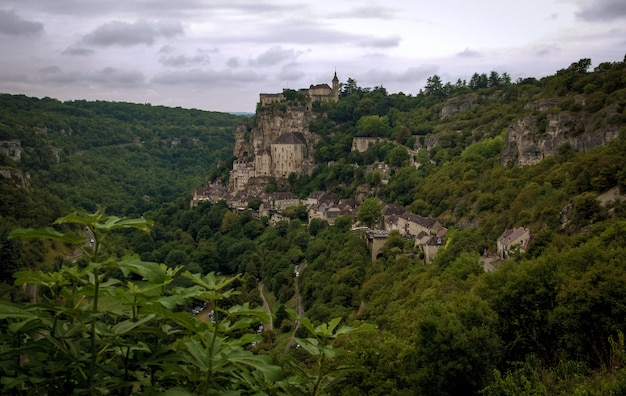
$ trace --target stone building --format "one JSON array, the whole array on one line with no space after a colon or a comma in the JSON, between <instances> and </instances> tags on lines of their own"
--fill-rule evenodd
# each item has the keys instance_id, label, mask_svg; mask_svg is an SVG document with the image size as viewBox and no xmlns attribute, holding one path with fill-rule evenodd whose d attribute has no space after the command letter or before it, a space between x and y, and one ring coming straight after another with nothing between
<instances>
[{"instance_id":1,"label":"stone building","mask_svg":"<svg viewBox=\"0 0 626 396\"><path fill-rule=\"evenodd\" d=\"M310 174L315 166L313 149L321 137L309 130L309 122L320 115L312 110L312 103L319 101L338 101L339 93L339 81L335 72L332 82L332 87L327 84L312 85L308 88L300 91L306 100L287 101L283 94L260 94L260 105L257 109L253 122L244 122L235 129L235 146L233 153L237 159L233 164L228 187L232 191L242 190L249 187L254 178L288 178L290 174ZM276 103L281 103L281 106L272 106Z\"/></svg>"},{"instance_id":2,"label":"stone building","mask_svg":"<svg viewBox=\"0 0 626 396\"><path fill-rule=\"evenodd\" d=\"M353 138L351 151L356 151L362 153L366 151L373 145L383 140L387 140L379 137L356 137Z\"/></svg>"},{"instance_id":3,"label":"stone building","mask_svg":"<svg viewBox=\"0 0 626 396\"><path fill-rule=\"evenodd\" d=\"M288 132L280 135L278 139L271 145L271 150L272 172L273 176L283 178L287 177L292 173L301 173L303 162L306 155L306 144L302 133L296 132Z\"/></svg>"},{"instance_id":4,"label":"stone building","mask_svg":"<svg viewBox=\"0 0 626 396\"><path fill-rule=\"evenodd\" d=\"M525 252L532 237L529 230L524 227L519 227L517 228L505 230L497 240L497 253L502 259L506 259L510 257L511 253L517 250L521 253Z\"/></svg>"},{"instance_id":5,"label":"stone building","mask_svg":"<svg viewBox=\"0 0 626 396\"><path fill-rule=\"evenodd\" d=\"M310 85L308 89L304 89L299 92L302 92L309 105L316 101L332 101L337 102L339 97L339 81L335 71L332 81L332 87L327 84ZM278 103L286 100L286 99L283 93L260 93L260 104L263 106L274 103Z\"/></svg>"}]
</instances>

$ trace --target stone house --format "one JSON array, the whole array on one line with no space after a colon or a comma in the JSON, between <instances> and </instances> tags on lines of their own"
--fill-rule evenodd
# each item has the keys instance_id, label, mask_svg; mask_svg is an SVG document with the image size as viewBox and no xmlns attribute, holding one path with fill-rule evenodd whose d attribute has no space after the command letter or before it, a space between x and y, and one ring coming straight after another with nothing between
<instances>
[{"instance_id":1,"label":"stone house","mask_svg":"<svg viewBox=\"0 0 626 396\"><path fill-rule=\"evenodd\" d=\"M194 189L192 192L192 198L190 203L190 207L196 207L199 203L204 201L208 201L212 203L216 203L222 200L228 200L229 194L224 187L220 181L216 182L204 187L199 189Z\"/></svg>"},{"instance_id":2,"label":"stone house","mask_svg":"<svg viewBox=\"0 0 626 396\"><path fill-rule=\"evenodd\" d=\"M296 195L290 192L276 192L272 194L271 193L270 198L272 209L280 210L284 210L288 207L296 206L300 205L300 201Z\"/></svg>"},{"instance_id":3,"label":"stone house","mask_svg":"<svg viewBox=\"0 0 626 396\"><path fill-rule=\"evenodd\" d=\"M444 238L441 236L432 236L423 244L419 246L423 250L425 262L429 264L432 263L440 247L444 242Z\"/></svg>"},{"instance_id":4,"label":"stone house","mask_svg":"<svg viewBox=\"0 0 626 396\"><path fill-rule=\"evenodd\" d=\"M320 198L325 194L323 191L317 190L312 192L305 198L304 204L308 207L319 204L318 203Z\"/></svg>"},{"instance_id":5,"label":"stone house","mask_svg":"<svg viewBox=\"0 0 626 396\"><path fill-rule=\"evenodd\" d=\"M431 217L425 217L406 211L394 217L395 223L396 221L395 228L399 230L401 234L410 237L414 237L423 232L430 234L436 234L442 227L441 223L438 220Z\"/></svg>"},{"instance_id":6,"label":"stone house","mask_svg":"<svg viewBox=\"0 0 626 396\"><path fill-rule=\"evenodd\" d=\"M255 177L255 168L254 164L250 163L249 164L246 160L238 159L233 162L233 168L229 180L231 184L231 189L236 191L245 189L251 177Z\"/></svg>"},{"instance_id":7,"label":"stone house","mask_svg":"<svg viewBox=\"0 0 626 396\"><path fill-rule=\"evenodd\" d=\"M511 253L517 248L521 254L525 252L532 237L529 230L524 227L519 227L517 228L505 230L497 240L497 254L503 259L509 258Z\"/></svg>"}]
</instances>

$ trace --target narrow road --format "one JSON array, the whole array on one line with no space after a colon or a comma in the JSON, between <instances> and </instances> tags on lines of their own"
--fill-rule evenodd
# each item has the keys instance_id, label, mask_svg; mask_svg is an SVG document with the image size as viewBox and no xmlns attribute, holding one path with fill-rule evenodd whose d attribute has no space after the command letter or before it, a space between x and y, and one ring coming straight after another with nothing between
<instances>
[{"instance_id":1,"label":"narrow road","mask_svg":"<svg viewBox=\"0 0 626 396\"><path fill-rule=\"evenodd\" d=\"M264 284L261 280L258 283L258 290L260 295L263 302L263 307L265 311L269 314L269 323L265 323L263 327L264 329L272 331L274 330L273 325L273 320L271 310L269 305L264 295Z\"/></svg>"},{"instance_id":2,"label":"narrow road","mask_svg":"<svg viewBox=\"0 0 626 396\"><path fill-rule=\"evenodd\" d=\"M308 263L305 260L300 266L298 271L299 275L295 277L294 284L295 291L296 297L296 314L300 317L304 317L304 309L302 304L301 295L299 288L299 284L298 280ZM300 321L296 320L294 329L290 338L285 347L285 353L295 344L295 334L299 329L301 325Z\"/></svg>"}]
</instances>

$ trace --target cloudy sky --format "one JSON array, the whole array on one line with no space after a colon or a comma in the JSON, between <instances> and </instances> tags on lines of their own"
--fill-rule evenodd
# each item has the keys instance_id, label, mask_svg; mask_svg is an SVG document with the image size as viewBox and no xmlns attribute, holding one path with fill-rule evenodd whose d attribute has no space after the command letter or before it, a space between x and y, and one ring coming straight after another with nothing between
<instances>
[{"instance_id":1,"label":"cloudy sky","mask_svg":"<svg viewBox=\"0 0 626 396\"><path fill-rule=\"evenodd\" d=\"M384 86L390 93L416 94L424 86L427 77L437 74L446 82L470 78L473 73L506 72L514 79L550 75L582 58L591 58L593 63L622 61L626 52L626 0L437 0L302 0L0 0L0 92L69 100L78 99L124 101L220 111L254 111L259 92L281 92L283 88L306 88L311 84L330 83L335 69L341 83L352 77L362 87Z\"/></svg>"}]
</instances>

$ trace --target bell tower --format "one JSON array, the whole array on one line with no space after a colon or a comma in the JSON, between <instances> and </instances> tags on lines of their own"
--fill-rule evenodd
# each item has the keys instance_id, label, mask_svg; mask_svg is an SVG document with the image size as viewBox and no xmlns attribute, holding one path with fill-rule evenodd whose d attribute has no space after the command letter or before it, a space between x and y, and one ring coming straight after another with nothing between
<instances>
[{"instance_id":1,"label":"bell tower","mask_svg":"<svg viewBox=\"0 0 626 396\"><path fill-rule=\"evenodd\" d=\"M332 82L332 92L335 102L339 101L338 100L339 94L339 81L335 70L334 76Z\"/></svg>"}]
</instances>

